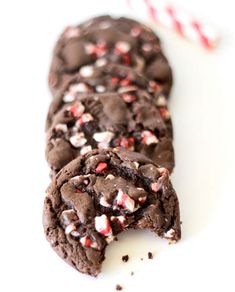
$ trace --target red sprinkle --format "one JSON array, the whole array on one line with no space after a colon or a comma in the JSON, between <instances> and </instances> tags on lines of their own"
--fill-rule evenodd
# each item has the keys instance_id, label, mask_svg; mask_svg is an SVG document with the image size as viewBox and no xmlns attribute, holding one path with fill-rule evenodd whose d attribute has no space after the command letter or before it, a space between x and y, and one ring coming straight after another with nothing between
<instances>
[{"instance_id":1,"label":"red sprinkle","mask_svg":"<svg viewBox=\"0 0 235 292\"><path fill-rule=\"evenodd\" d=\"M97 166L95 171L97 172L95 173L100 173L107 169L108 168L108 164L104 162L100 162Z\"/></svg>"}]
</instances>

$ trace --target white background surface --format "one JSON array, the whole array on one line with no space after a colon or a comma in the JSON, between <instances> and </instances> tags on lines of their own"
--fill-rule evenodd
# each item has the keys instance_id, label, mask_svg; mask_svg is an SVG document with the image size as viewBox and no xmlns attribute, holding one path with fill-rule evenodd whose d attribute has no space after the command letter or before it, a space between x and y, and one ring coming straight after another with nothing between
<instances>
[{"instance_id":1,"label":"white background surface","mask_svg":"<svg viewBox=\"0 0 235 292\"><path fill-rule=\"evenodd\" d=\"M45 189L49 182L47 166L44 159L44 120L51 97L47 88L47 73L53 46L58 35L64 26L79 22L93 15L104 13L125 14L135 17L122 0L116 1L15 1L0 1L0 109L1 157L0 262L0 291L103 291L115 291L115 285L119 283L125 287L125 291L218 291L235 291L234 276L235 247L234 224L235 192L234 188L235 174L234 135L235 79L234 75L235 61L235 22L233 1L179 0L173 2L216 25L222 36L222 42L216 51L208 52L179 38L175 34L164 29L157 29L164 45L165 51L174 70L175 81L170 102L175 134L176 167L172 178L181 203L182 239L177 245L170 245L147 232L130 232L121 236L119 242L111 245L107 251L107 258L103 266L103 272L96 280L78 273L61 260L50 248L44 237L41 221L42 207ZM125 265L120 261L123 254L129 254L130 260ZM147 251L153 251L155 256L152 261L146 259ZM134 276L130 276L131 271L135 272Z\"/></svg>"}]
</instances>

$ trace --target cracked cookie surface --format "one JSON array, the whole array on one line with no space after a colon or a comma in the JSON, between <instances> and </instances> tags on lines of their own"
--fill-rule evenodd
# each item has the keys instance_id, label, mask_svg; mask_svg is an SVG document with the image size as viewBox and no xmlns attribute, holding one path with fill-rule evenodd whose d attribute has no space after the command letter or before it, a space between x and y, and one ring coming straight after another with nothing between
<instances>
[{"instance_id":1,"label":"cracked cookie surface","mask_svg":"<svg viewBox=\"0 0 235 292\"><path fill-rule=\"evenodd\" d=\"M116 148L103 150L94 150L74 160L63 168L53 180L48 190L44 205L43 223L46 236L52 247L64 260L79 271L94 276L98 275L101 269L101 265L105 257L105 248L119 233L129 229L146 229L152 231L161 237L175 242L179 240L181 236L178 199L169 179L169 173L165 168L159 167L146 157L138 153Z\"/></svg>"}]
</instances>

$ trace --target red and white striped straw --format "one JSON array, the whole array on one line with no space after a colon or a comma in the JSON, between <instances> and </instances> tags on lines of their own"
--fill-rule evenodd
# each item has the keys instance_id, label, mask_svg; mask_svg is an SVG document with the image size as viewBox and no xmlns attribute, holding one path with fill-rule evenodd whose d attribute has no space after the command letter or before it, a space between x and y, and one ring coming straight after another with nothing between
<instances>
[{"instance_id":1,"label":"red and white striped straw","mask_svg":"<svg viewBox=\"0 0 235 292\"><path fill-rule=\"evenodd\" d=\"M152 18L155 23L159 24L171 29L178 33L182 37L188 39L201 45L206 49L210 49L214 48L217 44L219 39L218 35L214 28L209 25L199 21L191 15L183 10L170 4L165 3L165 1L153 0L146 0L134 1L128 0L129 6L135 10L141 8L145 7L149 16Z\"/></svg>"}]
</instances>

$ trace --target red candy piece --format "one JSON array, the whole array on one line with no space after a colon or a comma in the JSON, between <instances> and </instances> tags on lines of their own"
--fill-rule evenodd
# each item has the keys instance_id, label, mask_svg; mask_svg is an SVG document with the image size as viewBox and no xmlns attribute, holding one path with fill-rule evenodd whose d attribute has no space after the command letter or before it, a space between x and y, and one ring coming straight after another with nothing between
<instances>
[{"instance_id":1,"label":"red candy piece","mask_svg":"<svg viewBox=\"0 0 235 292\"><path fill-rule=\"evenodd\" d=\"M130 103L136 100L136 97L135 96L130 94L124 93L123 95L122 93L122 98L125 102Z\"/></svg>"},{"instance_id":2,"label":"red candy piece","mask_svg":"<svg viewBox=\"0 0 235 292\"><path fill-rule=\"evenodd\" d=\"M112 77L111 80L113 84L118 84L120 80L120 79L116 77Z\"/></svg>"},{"instance_id":3,"label":"red candy piece","mask_svg":"<svg viewBox=\"0 0 235 292\"><path fill-rule=\"evenodd\" d=\"M124 54L123 57L124 64L128 66L129 65L131 64L131 58L129 54Z\"/></svg>"},{"instance_id":4,"label":"red candy piece","mask_svg":"<svg viewBox=\"0 0 235 292\"><path fill-rule=\"evenodd\" d=\"M159 110L160 114L163 119L169 119L170 115L168 110L166 108L162 107L163 108L159 108Z\"/></svg>"},{"instance_id":5,"label":"red candy piece","mask_svg":"<svg viewBox=\"0 0 235 292\"><path fill-rule=\"evenodd\" d=\"M132 137L127 138L123 137L119 143L119 147L120 146L124 148L128 149L133 147L135 142L134 138Z\"/></svg>"},{"instance_id":6,"label":"red candy piece","mask_svg":"<svg viewBox=\"0 0 235 292\"><path fill-rule=\"evenodd\" d=\"M97 172L95 173L100 173L107 169L108 168L108 164L104 162L100 162L97 166L95 171Z\"/></svg>"},{"instance_id":7,"label":"red candy piece","mask_svg":"<svg viewBox=\"0 0 235 292\"><path fill-rule=\"evenodd\" d=\"M123 86L127 86L131 84L131 81L128 79L125 79L121 80L120 84Z\"/></svg>"}]
</instances>

